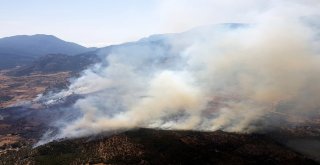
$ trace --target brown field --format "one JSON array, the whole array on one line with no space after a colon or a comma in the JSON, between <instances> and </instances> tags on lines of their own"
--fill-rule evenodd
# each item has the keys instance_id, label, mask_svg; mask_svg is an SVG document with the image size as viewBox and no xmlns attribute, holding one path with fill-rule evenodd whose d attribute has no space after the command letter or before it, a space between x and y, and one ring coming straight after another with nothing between
<instances>
[{"instance_id":1,"label":"brown field","mask_svg":"<svg viewBox=\"0 0 320 165\"><path fill-rule=\"evenodd\" d=\"M21 138L17 135L13 135L10 134L6 135L1 135L0 138L0 147L4 146L5 145L13 144L19 141L20 139Z\"/></svg>"},{"instance_id":2,"label":"brown field","mask_svg":"<svg viewBox=\"0 0 320 165\"><path fill-rule=\"evenodd\" d=\"M17 77L9 76L5 75L5 72L0 72L0 109L16 105L27 101L31 101L38 96L37 95L47 91L48 89L58 87L62 87L67 85L70 74L69 72L61 72L50 74L33 74L29 76L23 76Z\"/></svg>"}]
</instances>

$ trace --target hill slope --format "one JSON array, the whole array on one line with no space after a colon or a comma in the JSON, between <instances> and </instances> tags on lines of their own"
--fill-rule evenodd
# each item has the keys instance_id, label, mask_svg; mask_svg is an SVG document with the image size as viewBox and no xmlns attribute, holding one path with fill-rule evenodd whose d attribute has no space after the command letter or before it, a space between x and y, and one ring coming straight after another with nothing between
<instances>
[{"instance_id":1,"label":"hill slope","mask_svg":"<svg viewBox=\"0 0 320 165\"><path fill-rule=\"evenodd\" d=\"M25 148L18 151L13 151L1 156L1 160L5 164L9 164L14 162L18 164L26 164L30 163L37 164L83 164L87 163L92 164L100 163L109 164L316 164L316 163L294 152L262 135L250 134L252 135L242 134L228 133L220 131L212 132L176 131L170 131L146 129L140 129L129 131L107 137L103 136L99 137L84 138L51 143L32 149Z\"/></svg>"},{"instance_id":2,"label":"hill slope","mask_svg":"<svg viewBox=\"0 0 320 165\"><path fill-rule=\"evenodd\" d=\"M64 54L73 55L85 52L91 50L75 43L64 41L52 35L47 35L39 34L37 35L30 35L32 36L24 35L19 35L10 37L0 38L0 58L2 59L0 62L0 69L4 68L8 68L29 63L34 59L41 56L49 54Z\"/></svg>"},{"instance_id":3,"label":"hill slope","mask_svg":"<svg viewBox=\"0 0 320 165\"><path fill-rule=\"evenodd\" d=\"M92 64L96 63L98 62L98 58L95 52L87 52L89 53L80 54L76 56L71 56L63 54L51 54L43 56L37 59L30 64L21 67L16 69L12 69L12 70L8 72L8 75L15 76L24 76L36 73L47 74L61 72L68 72L77 73L83 70L84 70Z\"/></svg>"}]
</instances>

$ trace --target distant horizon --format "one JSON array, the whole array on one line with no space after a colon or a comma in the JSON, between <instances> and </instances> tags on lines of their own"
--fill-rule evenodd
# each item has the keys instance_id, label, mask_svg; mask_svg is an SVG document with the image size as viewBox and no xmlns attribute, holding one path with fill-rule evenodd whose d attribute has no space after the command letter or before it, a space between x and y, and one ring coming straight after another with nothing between
<instances>
[{"instance_id":1,"label":"distant horizon","mask_svg":"<svg viewBox=\"0 0 320 165\"><path fill-rule=\"evenodd\" d=\"M192 27L183 31L167 33L160 33L150 34L146 36L142 36L139 38L127 41L123 41L123 42L107 44L108 43L101 43L100 45L94 46L90 46L84 45L80 43L73 41L64 39L64 38L57 36L53 34L36 33L32 34L19 34L8 36L0 37L0 39L13 37L20 36L34 36L38 35L51 36L55 37L59 39L67 42L71 42L87 48L98 48L110 46L114 45L118 45L123 44L129 42L133 42L141 40L139 39L147 38L154 35L161 35L170 34L181 33L186 32L195 28L203 27L208 26L216 25L229 24L244 24L246 23L234 22L226 22L224 23L210 24L202 25L194 27Z\"/></svg>"},{"instance_id":2,"label":"distant horizon","mask_svg":"<svg viewBox=\"0 0 320 165\"><path fill-rule=\"evenodd\" d=\"M69 42L75 43L84 47L91 48L97 48L104 47L108 46L117 45L129 42L134 42L144 38L147 38L154 35L172 34L174 33L172 32L170 33L160 33L150 34L146 36L142 36L139 38L131 40L121 42L117 43L113 43L109 44L99 43L102 45L93 46L89 46L73 41L64 39L63 37L60 37L56 35L52 34L39 33L29 34L15 34L13 35L0 37L0 39L13 37L20 36L34 36L38 35L51 36L55 37L64 41ZM198 27L193 27L189 29L183 31L177 32L173 32L176 33L182 33L186 31L191 30L191 29L199 27L200 26L196 26ZM203 26L211 26L209 25L201 25L200 27ZM227 23L220 23L223 24L229 24Z\"/></svg>"},{"instance_id":3,"label":"distant horizon","mask_svg":"<svg viewBox=\"0 0 320 165\"><path fill-rule=\"evenodd\" d=\"M97 45L91 45L93 46L83 44L81 43L75 42L77 41L68 40L53 34L33 33L35 34L19 34L7 36L0 37L0 39L13 37L20 36L33 36L40 35L53 36L59 39L67 42L71 42L82 46L88 48L97 48L104 47L108 46L117 45L129 42L134 42L139 40L143 38L149 37L153 35L158 35L158 33L155 34L151 34L147 36L143 36L140 38L135 39L126 41L122 41L121 43L121 41L118 43L109 43L111 44L104 43L100 43ZM162 33L160 34L159 32L160 36L161 34L170 34L168 33Z\"/></svg>"},{"instance_id":4,"label":"distant horizon","mask_svg":"<svg viewBox=\"0 0 320 165\"><path fill-rule=\"evenodd\" d=\"M259 23L267 18L293 16L296 10L311 13L318 13L317 8L320 4L318 1L308 0L302 2L298 0L288 0L280 1L272 0L268 1L260 0L248 0L240 1L228 0L224 1L214 0L139 0L135 1L129 0L114 1L110 0L94 0L90 1L82 0L71 0L67 1L61 0L52 1L48 0L31 0L27 1L11 0L10 1L0 0L1 4L0 9L0 38L17 35L49 34L65 40L74 42L87 47L99 47L107 45L114 45L137 40L141 38L155 34L175 33L185 31L194 27L210 24L216 24L232 22L253 23Z\"/></svg>"}]
</instances>

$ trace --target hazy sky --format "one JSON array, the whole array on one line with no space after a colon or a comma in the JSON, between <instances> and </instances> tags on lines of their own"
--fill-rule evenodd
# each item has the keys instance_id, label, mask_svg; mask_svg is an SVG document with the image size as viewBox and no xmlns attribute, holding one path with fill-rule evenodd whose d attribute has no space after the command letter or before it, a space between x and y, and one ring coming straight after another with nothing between
<instances>
[{"instance_id":1,"label":"hazy sky","mask_svg":"<svg viewBox=\"0 0 320 165\"><path fill-rule=\"evenodd\" d=\"M280 1L280 0L209 0L0 0L0 37L4 37L21 34L51 34L68 41L76 42L85 46L104 46L128 41L132 41L152 34L184 31L196 26L210 24L229 22L253 22L257 20L256 16L262 13L268 13L270 8L276 8L280 6L287 6L299 4L319 5L319 0L306 0L304 1L294 0L295 2L287 0Z\"/></svg>"}]
</instances>

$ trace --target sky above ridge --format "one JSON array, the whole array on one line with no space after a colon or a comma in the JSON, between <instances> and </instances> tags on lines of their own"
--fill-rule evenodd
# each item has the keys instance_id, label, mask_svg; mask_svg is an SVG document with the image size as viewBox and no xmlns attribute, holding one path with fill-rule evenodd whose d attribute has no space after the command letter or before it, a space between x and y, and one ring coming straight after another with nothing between
<instances>
[{"instance_id":1,"label":"sky above ridge","mask_svg":"<svg viewBox=\"0 0 320 165\"><path fill-rule=\"evenodd\" d=\"M23 34L29 35L36 34L47 34L54 35L62 39L78 43L87 46L103 46L131 41L154 34L180 32L198 26L210 24L233 22L250 23L260 21L266 15L274 14L275 16L284 15L291 10L304 10L302 6L308 6L307 12L311 12L310 5L314 10L319 9L319 1L315 0L295 0L291 1L287 0L280 1L274 0L228 0L224 1L216 0L0 0L0 37L4 37Z\"/></svg>"}]
</instances>

